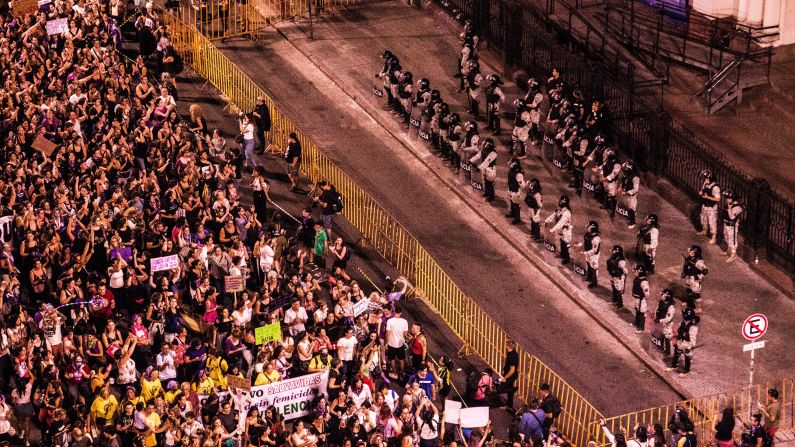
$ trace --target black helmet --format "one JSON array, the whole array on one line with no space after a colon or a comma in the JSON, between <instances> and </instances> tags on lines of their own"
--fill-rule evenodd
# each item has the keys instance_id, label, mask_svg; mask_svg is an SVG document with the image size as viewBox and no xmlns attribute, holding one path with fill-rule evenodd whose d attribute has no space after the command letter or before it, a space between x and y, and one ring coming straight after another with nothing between
<instances>
[{"instance_id":1,"label":"black helmet","mask_svg":"<svg viewBox=\"0 0 795 447\"><path fill-rule=\"evenodd\" d=\"M689 321L693 320L696 316L695 311L689 307L684 307L682 310L682 317L684 321Z\"/></svg>"},{"instance_id":2,"label":"black helmet","mask_svg":"<svg viewBox=\"0 0 795 447\"><path fill-rule=\"evenodd\" d=\"M527 80L528 90L532 91L538 89L539 87L539 83L535 78L531 78Z\"/></svg>"},{"instance_id":3,"label":"black helmet","mask_svg":"<svg viewBox=\"0 0 795 447\"><path fill-rule=\"evenodd\" d=\"M702 254L702 250L700 246L698 245L693 245L691 246L690 246L688 251L691 252L693 252L695 257L700 258Z\"/></svg>"},{"instance_id":4,"label":"black helmet","mask_svg":"<svg viewBox=\"0 0 795 447\"><path fill-rule=\"evenodd\" d=\"M491 74L487 76L487 80L491 83L492 86L502 85L504 83L503 82L499 76L500 75L495 74Z\"/></svg>"},{"instance_id":5,"label":"black helmet","mask_svg":"<svg viewBox=\"0 0 795 447\"><path fill-rule=\"evenodd\" d=\"M422 78L419 83L419 85L420 89L424 90L428 90L430 87L430 81L426 78Z\"/></svg>"},{"instance_id":6,"label":"black helmet","mask_svg":"<svg viewBox=\"0 0 795 447\"><path fill-rule=\"evenodd\" d=\"M587 225L587 231L590 233L598 233L599 229L599 227L598 222L594 220L590 220Z\"/></svg>"},{"instance_id":7,"label":"black helmet","mask_svg":"<svg viewBox=\"0 0 795 447\"><path fill-rule=\"evenodd\" d=\"M515 157L510 160L508 165L510 170L513 171L521 171L521 165L520 161L516 158Z\"/></svg>"},{"instance_id":8,"label":"black helmet","mask_svg":"<svg viewBox=\"0 0 795 447\"><path fill-rule=\"evenodd\" d=\"M619 255L623 257L624 256L624 252L622 247L619 245L614 245L612 248L612 254L615 255Z\"/></svg>"},{"instance_id":9,"label":"black helmet","mask_svg":"<svg viewBox=\"0 0 795 447\"><path fill-rule=\"evenodd\" d=\"M630 160L626 160L622 165L622 169L626 172L631 172L635 170L635 165L634 161Z\"/></svg>"},{"instance_id":10,"label":"black helmet","mask_svg":"<svg viewBox=\"0 0 795 447\"><path fill-rule=\"evenodd\" d=\"M450 116L450 122L451 126L455 126L455 125L460 123L460 117L458 113L452 113Z\"/></svg>"},{"instance_id":11,"label":"black helmet","mask_svg":"<svg viewBox=\"0 0 795 447\"><path fill-rule=\"evenodd\" d=\"M514 105L517 109L517 113L521 113L522 110L524 110L527 104L523 98L519 98L514 101Z\"/></svg>"},{"instance_id":12,"label":"black helmet","mask_svg":"<svg viewBox=\"0 0 795 447\"><path fill-rule=\"evenodd\" d=\"M536 178L532 178L529 183L529 189L532 193L541 192L541 188L540 181Z\"/></svg>"},{"instance_id":13,"label":"black helmet","mask_svg":"<svg viewBox=\"0 0 795 447\"><path fill-rule=\"evenodd\" d=\"M597 145L601 145L605 143L606 140L605 139L603 135L599 134L594 138L594 143Z\"/></svg>"},{"instance_id":14,"label":"black helmet","mask_svg":"<svg viewBox=\"0 0 795 447\"><path fill-rule=\"evenodd\" d=\"M489 150L489 151L494 149L494 143L492 139L491 138L487 138L484 142L483 147L484 150Z\"/></svg>"},{"instance_id":15,"label":"black helmet","mask_svg":"<svg viewBox=\"0 0 795 447\"><path fill-rule=\"evenodd\" d=\"M646 277L648 273L644 265L637 265L634 268L635 271L638 277Z\"/></svg>"},{"instance_id":16,"label":"black helmet","mask_svg":"<svg viewBox=\"0 0 795 447\"><path fill-rule=\"evenodd\" d=\"M442 102L440 106L440 110L441 114L445 114L449 113L449 106L447 103L443 102Z\"/></svg>"},{"instance_id":17,"label":"black helmet","mask_svg":"<svg viewBox=\"0 0 795 447\"><path fill-rule=\"evenodd\" d=\"M727 199L734 199L737 197L733 190L729 189L727 189L723 192L723 196Z\"/></svg>"},{"instance_id":18,"label":"black helmet","mask_svg":"<svg viewBox=\"0 0 795 447\"><path fill-rule=\"evenodd\" d=\"M390 59L394 56L392 52L390 50L386 49L382 51L381 58L384 59Z\"/></svg>"},{"instance_id":19,"label":"black helmet","mask_svg":"<svg viewBox=\"0 0 795 447\"><path fill-rule=\"evenodd\" d=\"M403 73L403 77L408 81L411 81L413 77L413 74L409 71L407 71Z\"/></svg>"},{"instance_id":20,"label":"black helmet","mask_svg":"<svg viewBox=\"0 0 795 447\"><path fill-rule=\"evenodd\" d=\"M433 101L437 101L441 100L441 95L439 90L438 90L435 89L431 91L431 100Z\"/></svg>"},{"instance_id":21,"label":"black helmet","mask_svg":"<svg viewBox=\"0 0 795 447\"><path fill-rule=\"evenodd\" d=\"M666 288L662 290L661 295L662 299L667 301L673 299L674 295L672 290L668 288Z\"/></svg>"},{"instance_id":22,"label":"black helmet","mask_svg":"<svg viewBox=\"0 0 795 447\"><path fill-rule=\"evenodd\" d=\"M558 206L560 208L568 208L570 205L570 201L569 197L565 194L564 194L559 197Z\"/></svg>"},{"instance_id":23,"label":"black helmet","mask_svg":"<svg viewBox=\"0 0 795 447\"><path fill-rule=\"evenodd\" d=\"M714 174L711 170L707 169L701 171L701 176L711 181L715 181L716 179L715 175Z\"/></svg>"},{"instance_id":24,"label":"black helmet","mask_svg":"<svg viewBox=\"0 0 795 447\"><path fill-rule=\"evenodd\" d=\"M646 219L650 224L654 225L658 225L658 217L656 214L652 213L650 215L649 213Z\"/></svg>"}]
</instances>

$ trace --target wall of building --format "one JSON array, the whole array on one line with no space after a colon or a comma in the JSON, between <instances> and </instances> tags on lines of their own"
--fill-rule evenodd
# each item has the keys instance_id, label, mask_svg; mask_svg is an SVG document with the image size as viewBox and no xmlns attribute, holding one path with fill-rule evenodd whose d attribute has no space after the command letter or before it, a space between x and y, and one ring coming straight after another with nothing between
<instances>
[{"instance_id":1,"label":"wall of building","mask_svg":"<svg viewBox=\"0 0 795 447\"><path fill-rule=\"evenodd\" d=\"M770 43L774 45L786 45L795 43L795 0L692 0L692 6L695 10L706 14L721 17L736 16L739 22L756 26L779 26L780 38Z\"/></svg>"}]
</instances>

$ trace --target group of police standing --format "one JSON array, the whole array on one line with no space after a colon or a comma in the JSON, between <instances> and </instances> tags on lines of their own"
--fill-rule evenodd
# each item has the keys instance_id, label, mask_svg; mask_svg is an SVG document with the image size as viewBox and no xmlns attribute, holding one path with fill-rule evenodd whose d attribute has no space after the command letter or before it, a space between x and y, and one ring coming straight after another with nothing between
<instances>
[{"instance_id":1,"label":"group of police standing","mask_svg":"<svg viewBox=\"0 0 795 447\"><path fill-rule=\"evenodd\" d=\"M571 202L567 194L560 195L554 212L544 219L545 228L557 241L547 242L542 234L542 185L536 177L526 178L521 162L529 149L544 144L553 144L553 164L571 175L569 186L580 196L584 189L606 209L612 219L616 211L626 218L629 231L636 228L637 197L641 186L640 173L633 160L620 161L615 149L608 141L607 114L600 100L587 101L580 88L568 89L558 71L554 68L546 82L546 93L539 81L531 78L527 83L527 92L512 104L516 107L509 150L511 157L507 167L508 216L513 224L523 224L521 212L523 202L528 209L531 239L559 253L562 264L570 264L573 232ZM482 190L486 201L494 201L497 172L497 150L494 139L481 136L478 130L484 100L487 127L496 136L501 134L501 108L505 100L501 79L496 73L482 77L477 51L478 37L472 22L467 22L460 37L462 46L458 62L459 93L466 93L470 119L464 122L443 99L440 90L432 89L428 78L421 78L415 86L411 72L403 71L397 56L388 50L382 52L383 68L375 77L382 79L388 102L395 114L419 128L419 132L456 171L471 171L472 185ZM691 245L685 254L681 273L686 289L680 323L674 332L675 302L674 290L667 288L662 291L654 319L661 327L661 336L653 338L670 361L669 369L678 369L680 357L684 356L683 375L690 371L700 318L696 314L701 296L701 283L708 271L699 245ZM704 182L700 197L702 234L710 234L709 244L717 243L718 219L722 217L727 263L736 260L737 242L742 206L731 191L721 192L713 172L703 171ZM652 213L646 216L637 233L636 262L631 288L635 326L638 333L645 331L648 302L651 296L649 276L655 274L655 261L660 235L659 217ZM602 244L598 221L589 220L580 246L585 262L583 272L589 288L597 288ZM613 245L605 266L610 277L612 303L618 309L622 308L627 277L630 273L628 260L621 245ZM475 182L475 169L482 174L482 182ZM545 118L541 108L548 109Z\"/></svg>"}]
</instances>

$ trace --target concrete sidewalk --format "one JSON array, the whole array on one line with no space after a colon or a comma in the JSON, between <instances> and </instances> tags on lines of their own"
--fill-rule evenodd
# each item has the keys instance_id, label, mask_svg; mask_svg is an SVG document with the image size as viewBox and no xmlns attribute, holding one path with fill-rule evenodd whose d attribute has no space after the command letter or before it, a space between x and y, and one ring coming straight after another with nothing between
<instances>
[{"instance_id":1,"label":"concrete sidewalk","mask_svg":"<svg viewBox=\"0 0 795 447\"><path fill-rule=\"evenodd\" d=\"M574 366L564 358L584 352L552 349L522 335L539 321L532 316L504 315L503 306L494 309L495 293L472 282L492 283L514 265L524 276L530 273L541 282L512 279L535 303L561 306L549 284L563 290L569 302L563 306L566 314L582 309L591 321L580 319L581 329L573 332L559 326L556 343L572 345L563 341L603 332L592 323L597 322L608 333L684 395L692 397L734 389L747 384L748 356L742 352L741 322L751 313L764 312L769 316L771 329L767 348L757 353L757 377L761 382L789 375L794 360L787 354L786 338L795 325L788 317L795 308L791 300L761 279L745 263L724 264L718 249L695 235L687 217L668 203L644 190L640 196L639 216L654 212L661 216L662 225L657 274L651 280L654 298L664 286L684 290L679 276L684 248L696 242L703 246L710 273L705 282L701 330L692 373L684 378L663 371L661 354L649 341L648 333L637 335L630 326L630 313L611 311L605 268L601 273L601 286L594 294L584 289L581 277L561 267L541 247L527 243L529 228L509 226L503 215L507 206L504 198L491 206L435 157L413 129L408 131L385 110L383 102L370 94L374 74L380 68L378 55L385 47L393 51L416 77L428 77L455 111L465 117L462 94L456 94L455 65L458 27L449 17L423 2L423 12L389 0L348 7L315 23L315 41L308 40L305 23L278 25L279 36L267 33L264 49L240 42L226 46L224 52L274 95L275 99L333 157L358 175L365 187L404 223L422 240L430 240L429 249L472 296L510 333L515 335L523 345L549 363L570 383L585 385L583 375L599 375L604 380L617 377L614 370L586 371L587 357ZM635 245L635 231L627 231L622 220L611 221L593 200L573 199L575 241L580 240L585 222L593 217L601 223L604 247L620 242L630 253ZM559 193L572 193L561 179L560 171L547 160L528 158L524 161L525 173L539 178L544 186L545 212L550 213ZM437 230L449 226L437 218L455 220L456 215L473 223L490 249L481 251L459 241L466 228L444 233ZM447 188L447 202L455 205L454 211L433 207L430 199L417 204L412 184L421 178L432 197ZM404 146L398 152L361 132L359 125L371 128L374 119ZM356 144L347 145L328 132L328 118L341 129L352 128L362 136ZM284 59L325 93L306 91L284 72ZM619 390L634 389L625 378L637 376L637 361L622 364ZM408 169L413 179L404 178L397 200L393 191L399 180L383 173L383 164L394 170ZM507 143L500 147L498 196L504 196ZM347 113L352 111L351 98L370 115L350 122ZM641 408L669 401L648 395L630 407ZM311 125L316 117L301 117L306 113L324 113L326 129ZM622 399L618 396L594 398L593 389L580 390L593 401ZM341 88L348 96L342 100L325 92ZM285 48L280 36L285 36L300 54ZM611 341L598 335L596 341L603 350ZM266 55L261 63L251 62L250 54ZM487 74L493 56L483 51ZM611 355L601 356L595 366L614 360ZM509 87L508 104L519 92ZM494 260L508 265L491 269ZM493 244L494 231L503 239ZM467 272L458 271L464 258ZM612 415L610 404L600 407ZM443 234L446 244L433 239ZM296 92L285 91L285 83L289 84ZM652 312L656 305L656 299L648 305Z\"/></svg>"},{"instance_id":2,"label":"concrete sidewalk","mask_svg":"<svg viewBox=\"0 0 795 447\"><path fill-rule=\"evenodd\" d=\"M240 39L218 44L224 53L268 92L283 112L328 155L408 229L467 293L477 299L485 311L528 350L538 356L583 394L598 408L612 414L640 409L649 405L628 390L644 390L645 397L654 402L671 402L679 397L675 392L604 328L593 324L593 317L576 305L540 270L528 267L527 260L504 238L489 227L489 223L471 209L463 198L451 193L442 180L419 159L412 156L403 144L391 135L285 39L270 31L263 36L261 45ZM349 60L351 73L373 73L365 53L359 61ZM429 40L443 42L444 35L431 28L423 33ZM337 40L338 51L358 51L350 41ZM524 316L507 309L528 309ZM342 16L328 16L329 21L342 21ZM357 44L368 46L363 40Z\"/></svg>"}]
</instances>

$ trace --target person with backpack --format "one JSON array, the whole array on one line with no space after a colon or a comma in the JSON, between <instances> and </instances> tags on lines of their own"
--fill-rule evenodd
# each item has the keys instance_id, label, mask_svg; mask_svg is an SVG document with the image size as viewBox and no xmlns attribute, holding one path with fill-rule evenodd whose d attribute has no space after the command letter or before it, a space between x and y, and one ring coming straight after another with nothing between
<instances>
[{"instance_id":1,"label":"person with backpack","mask_svg":"<svg viewBox=\"0 0 795 447\"><path fill-rule=\"evenodd\" d=\"M321 206L322 210L321 220L330 240L331 240L331 229L334 216L342 211L344 205L343 204L342 197L336 189L331 183L322 180L319 184L322 192L316 200L316 203Z\"/></svg>"},{"instance_id":2,"label":"person with backpack","mask_svg":"<svg viewBox=\"0 0 795 447\"><path fill-rule=\"evenodd\" d=\"M550 385L547 383L542 383L539 387L541 398L540 408L545 412L544 427L544 437L548 436L550 428L560 415L563 408L558 398L550 392Z\"/></svg>"}]
</instances>

